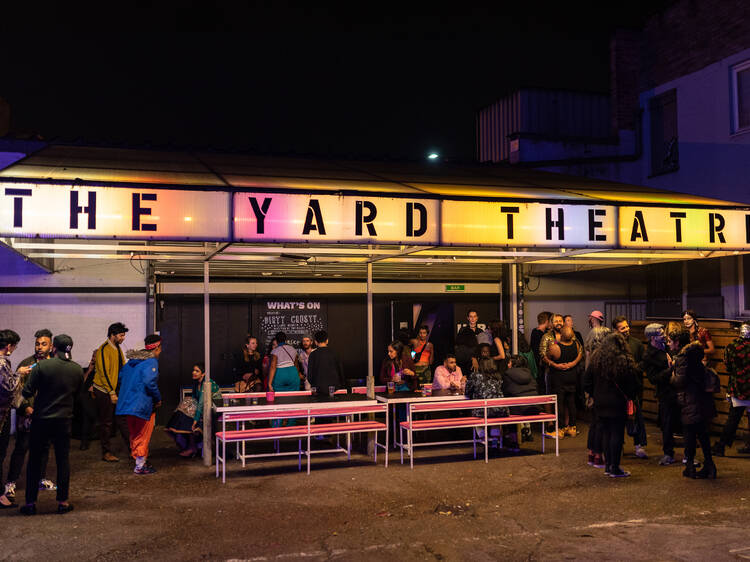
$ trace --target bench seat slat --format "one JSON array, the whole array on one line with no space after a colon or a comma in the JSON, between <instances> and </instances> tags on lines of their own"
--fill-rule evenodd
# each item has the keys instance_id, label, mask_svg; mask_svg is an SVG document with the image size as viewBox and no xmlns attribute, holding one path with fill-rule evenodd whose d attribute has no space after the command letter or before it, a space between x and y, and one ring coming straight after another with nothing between
<instances>
[{"instance_id":1,"label":"bench seat slat","mask_svg":"<svg viewBox=\"0 0 750 562\"><path fill-rule=\"evenodd\" d=\"M223 415L226 422L241 421L250 421L256 419L263 419L289 417L307 417L308 413L312 417L336 416L385 412L387 405L374 405L372 406L363 406L335 408L319 408L307 410L308 409L286 410L268 410L260 412L236 413L227 413Z\"/></svg>"},{"instance_id":2,"label":"bench seat slat","mask_svg":"<svg viewBox=\"0 0 750 562\"><path fill-rule=\"evenodd\" d=\"M308 426L306 425L288 427L264 428L218 432L216 435L218 439L227 441L257 439L270 439L296 437L305 437L308 433ZM384 423L373 421L364 421L360 422L323 424L313 425L309 427L311 436L323 433L344 433L352 431L366 431L385 430L386 427Z\"/></svg>"},{"instance_id":3,"label":"bench seat slat","mask_svg":"<svg viewBox=\"0 0 750 562\"><path fill-rule=\"evenodd\" d=\"M485 405L489 407L497 407L521 405L534 405L551 403L557 398L550 396L544 395L540 396L500 398L481 400L468 400L452 402L435 402L422 404L414 403L411 407L412 411L427 411L457 409L466 409L483 408Z\"/></svg>"},{"instance_id":4,"label":"bench seat slat","mask_svg":"<svg viewBox=\"0 0 750 562\"><path fill-rule=\"evenodd\" d=\"M409 429L410 425L413 430L437 428L445 428L484 425L484 417L468 417L466 418L454 418L438 419L403 421L400 425L405 429ZM531 422L554 421L556 418L554 414L545 414L523 415L513 415L504 417L488 418L487 425L501 425Z\"/></svg>"}]
</instances>

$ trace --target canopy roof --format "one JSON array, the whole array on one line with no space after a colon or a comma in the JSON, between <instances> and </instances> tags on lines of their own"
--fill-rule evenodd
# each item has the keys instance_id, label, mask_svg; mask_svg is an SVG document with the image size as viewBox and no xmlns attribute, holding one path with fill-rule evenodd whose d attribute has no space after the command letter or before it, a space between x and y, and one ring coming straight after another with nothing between
<instances>
[{"instance_id":1,"label":"canopy roof","mask_svg":"<svg viewBox=\"0 0 750 562\"><path fill-rule=\"evenodd\" d=\"M578 205L601 205L637 208L659 207L738 211L745 208L740 204L644 187L507 166L462 164L447 162L397 162L185 152L51 145L0 171L0 185L104 186L114 188L140 188L153 187L203 191L343 194L409 198L417 200L496 201L536 204L542 202ZM290 241L258 242L149 241L38 239L11 237L8 232L2 242L29 258L57 268L63 259L126 259L148 262L158 276L202 276L204 261L211 260L211 276L303 279L339 277L347 279L364 279L368 262L372 262L376 279L497 280L502 263L524 263L539 273L641 264L745 253L744 246L724 252L720 247L659 249L576 247L486 247L479 235L474 246L466 243L460 247L398 243L364 244Z\"/></svg>"}]
</instances>

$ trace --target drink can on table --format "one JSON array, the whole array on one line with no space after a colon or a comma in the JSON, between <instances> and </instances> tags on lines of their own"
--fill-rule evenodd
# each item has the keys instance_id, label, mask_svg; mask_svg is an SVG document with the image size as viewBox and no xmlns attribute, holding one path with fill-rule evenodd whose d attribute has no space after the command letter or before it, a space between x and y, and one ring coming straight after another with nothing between
<instances>
[{"instance_id":1,"label":"drink can on table","mask_svg":"<svg viewBox=\"0 0 750 562\"><path fill-rule=\"evenodd\" d=\"M387 389L389 394L393 394L395 391L395 383L392 381L391 381L387 383Z\"/></svg>"}]
</instances>

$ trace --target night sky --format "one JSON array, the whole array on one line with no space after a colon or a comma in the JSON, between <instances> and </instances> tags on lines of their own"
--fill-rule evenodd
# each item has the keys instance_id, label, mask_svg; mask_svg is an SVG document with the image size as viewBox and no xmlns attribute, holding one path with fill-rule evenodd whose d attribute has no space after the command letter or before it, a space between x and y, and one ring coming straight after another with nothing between
<instances>
[{"instance_id":1,"label":"night sky","mask_svg":"<svg viewBox=\"0 0 750 562\"><path fill-rule=\"evenodd\" d=\"M608 3L584 3L552 9L544 3L520 3L492 9L468 9L459 13L421 4L421 10L382 12L382 5L373 3L371 12L336 4L311 3L309 8L215 8L202 12L163 8L138 18L136 32L128 32L133 16L113 19L111 33L40 31L31 41L28 34L2 33L0 48L4 55L0 95L11 104L13 132L18 135L36 133L48 140L122 146L166 147L383 158L418 159L434 148L447 158L469 161L475 156L475 111L520 86L607 92L609 85L609 38L614 28L639 26L654 7L632 2L615 9ZM53 26L55 14L47 14L40 27Z\"/></svg>"}]
</instances>

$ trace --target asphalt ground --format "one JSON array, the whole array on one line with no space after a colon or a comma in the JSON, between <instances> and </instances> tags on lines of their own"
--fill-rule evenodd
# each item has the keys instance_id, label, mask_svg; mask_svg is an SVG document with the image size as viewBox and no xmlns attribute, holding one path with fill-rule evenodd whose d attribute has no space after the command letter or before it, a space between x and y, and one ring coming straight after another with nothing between
<instances>
[{"instance_id":1,"label":"asphalt ground","mask_svg":"<svg viewBox=\"0 0 750 562\"><path fill-rule=\"evenodd\" d=\"M542 456L538 432L519 454L492 450L489 463L473 459L470 446L419 448L413 472L392 452L388 469L359 453L349 463L344 456L315 455L310 476L297 471L296 457L254 462L243 470L236 461L230 461L225 485L200 460L179 458L171 441L157 427L152 444L151 461L159 472L146 476L132 474L132 462L102 463L97 441L86 451L78 451L78 441L72 441L71 513L57 516L54 492L40 492L39 515L27 518L14 509L0 511L0 559L7 560L352 560L727 560L750 559L750 460L729 449L726 457L717 459L718 479L710 482L682 478L682 464L658 467L661 451L657 427L649 425L649 460L635 459L629 438L622 464L633 476L614 480L586 464L586 427L578 437L562 439L558 458L550 440ZM23 481L19 486L19 503L23 496ZM54 461L50 462L50 476L54 478Z\"/></svg>"}]
</instances>

